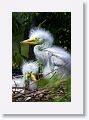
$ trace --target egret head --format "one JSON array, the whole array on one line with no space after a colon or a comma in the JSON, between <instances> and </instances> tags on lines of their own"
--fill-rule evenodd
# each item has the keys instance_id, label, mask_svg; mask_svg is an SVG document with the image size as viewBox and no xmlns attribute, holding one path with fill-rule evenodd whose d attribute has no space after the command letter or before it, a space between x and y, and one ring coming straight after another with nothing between
<instances>
[{"instance_id":1,"label":"egret head","mask_svg":"<svg viewBox=\"0 0 89 120\"><path fill-rule=\"evenodd\" d=\"M35 62L25 62L27 63L23 63L22 68L22 72L26 80L29 79L33 80L31 81L36 81L36 74L38 74L38 72L39 68L37 63Z\"/></svg>"},{"instance_id":2,"label":"egret head","mask_svg":"<svg viewBox=\"0 0 89 120\"><path fill-rule=\"evenodd\" d=\"M29 61L30 62L24 62L21 69L22 69L22 73L24 74L27 73L31 73L32 71L33 74L37 74L38 73L38 69L39 69L38 63Z\"/></svg>"},{"instance_id":3,"label":"egret head","mask_svg":"<svg viewBox=\"0 0 89 120\"><path fill-rule=\"evenodd\" d=\"M33 45L40 44L46 44L50 46L53 44L53 37L50 32L45 30L45 29L40 28L36 28L31 30L29 35L29 39L25 40L20 43L25 44L29 44Z\"/></svg>"}]
</instances>

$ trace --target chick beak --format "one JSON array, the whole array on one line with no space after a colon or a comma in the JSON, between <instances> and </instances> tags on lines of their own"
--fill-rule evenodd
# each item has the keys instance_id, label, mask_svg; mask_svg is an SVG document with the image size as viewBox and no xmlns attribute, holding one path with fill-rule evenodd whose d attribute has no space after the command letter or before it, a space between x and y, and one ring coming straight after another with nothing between
<instances>
[{"instance_id":1,"label":"chick beak","mask_svg":"<svg viewBox=\"0 0 89 120\"><path fill-rule=\"evenodd\" d=\"M36 75L32 73L31 74L31 80L35 82L36 80Z\"/></svg>"},{"instance_id":2,"label":"chick beak","mask_svg":"<svg viewBox=\"0 0 89 120\"><path fill-rule=\"evenodd\" d=\"M34 38L30 39L30 38L26 40L25 40L19 43L23 44L27 44L34 45L38 44L38 40Z\"/></svg>"},{"instance_id":3,"label":"chick beak","mask_svg":"<svg viewBox=\"0 0 89 120\"><path fill-rule=\"evenodd\" d=\"M26 40L25 40L19 43L24 44L32 44L33 42L33 40L28 39Z\"/></svg>"}]
</instances>

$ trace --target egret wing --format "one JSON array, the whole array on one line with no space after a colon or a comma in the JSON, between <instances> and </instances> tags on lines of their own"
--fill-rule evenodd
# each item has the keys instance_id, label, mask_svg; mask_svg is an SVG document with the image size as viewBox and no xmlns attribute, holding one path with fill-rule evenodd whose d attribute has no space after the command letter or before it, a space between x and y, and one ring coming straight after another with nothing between
<instances>
[{"instance_id":1,"label":"egret wing","mask_svg":"<svg viewBox=\"0 0 89 120\"><path fill-rule=\"evenodd\" d=\"M51 54L51 60L53 64L59 66L60 65L68 67L69 70L71 66L71 57L69 53L62 48L57 47L53 46L55 47L47 48L46 51L50 53L48 54Z\"/></svg>"}]
</instances>

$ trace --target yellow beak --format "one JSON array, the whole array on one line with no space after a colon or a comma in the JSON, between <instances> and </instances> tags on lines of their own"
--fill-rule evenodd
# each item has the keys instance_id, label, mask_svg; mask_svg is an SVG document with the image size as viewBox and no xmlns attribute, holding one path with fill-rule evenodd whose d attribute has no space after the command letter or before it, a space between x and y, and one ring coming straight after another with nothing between
<instances>
[{"instance_id":1,"label":"yellow beak","mask_svg":"<svg viewBox=\"0 0 89 120\"><path fill-rule=\"evenodd\" d=\"M27 72L26 74L25 72L25 79L29 79L29 77L32 81L36 81L36 75L31 72Z\"/></svg>"},{"instance_id":2,"label":"yellow beak","mask_svg":"<svg viewBox=\"0 0 89 120\"><path fill-rule=\"evenodd\" d=\"M35 76L32 72L31 75L31 79L34 81L36 81L36 74Z\"/></svg>"},{"instance_id":3,"label":"yellow beak","mask_svg":"<svg viewBox=\"0 0 89 120\"><path fill-rule=\"evenodd\" d=\"M37 44L37 40L33 39L29 39L25 40L19 43L24 44L29 44L33 45Z\"/></svg>"}]
</instances>

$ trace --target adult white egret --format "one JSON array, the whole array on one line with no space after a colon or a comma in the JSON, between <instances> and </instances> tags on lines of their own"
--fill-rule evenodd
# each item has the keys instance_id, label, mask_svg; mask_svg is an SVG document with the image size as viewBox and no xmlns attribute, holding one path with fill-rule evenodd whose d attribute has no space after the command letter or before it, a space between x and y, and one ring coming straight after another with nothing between
<instances>
[{"instance_id":1,"label":"adult white egret","mask_svg":"<svg viewBox=\"0 0 89 120\"><path fill-rule=\"evenodd\" d=\"M62 74L66 75L70 74L71 70L71 57L69 53L62 48L55 46L53 44L54 39L51 33L50 32L45 30L46 29L38 28L34 28L36 29L32 29L29 34L29 39L23 41L20 43L27 44L35 45L34 48L34 52L37 60L39 60L43 65L43 73L44 77L46 74L48 78L52 77L54 74L55 73L59 75Z\"/></svg>"}]
</instances>

